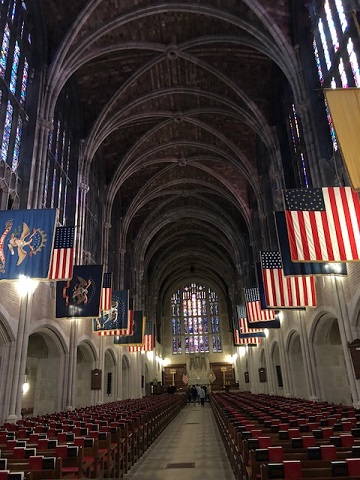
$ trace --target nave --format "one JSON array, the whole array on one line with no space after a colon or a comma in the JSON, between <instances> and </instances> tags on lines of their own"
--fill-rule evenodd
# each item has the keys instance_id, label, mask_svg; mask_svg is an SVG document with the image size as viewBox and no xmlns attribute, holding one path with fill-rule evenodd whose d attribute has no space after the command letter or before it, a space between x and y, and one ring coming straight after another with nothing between
<instances>
[{"instance_id":1,"label":"nave","mask_svg":"<svg viewBox=\"0 0 360 480\"><path fill-rule=\"evenodd\" d=\"M149 448L143 456L123 478L127 480L198 480L204 479L211 480L234 480L235 478L230 464L209 402L206 402L203 409L200 404L187 404Z\"/></svg>"}]
</instances>

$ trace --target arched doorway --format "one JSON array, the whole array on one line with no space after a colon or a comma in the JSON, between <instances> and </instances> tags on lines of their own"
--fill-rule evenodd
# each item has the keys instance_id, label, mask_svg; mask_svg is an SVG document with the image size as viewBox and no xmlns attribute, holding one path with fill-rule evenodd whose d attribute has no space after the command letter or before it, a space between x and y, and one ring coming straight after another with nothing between
<instances>
[{"instance_id":1,"label":"arched doorway","mask_svg":"<svg viewBox=\"0 0 360 480\"><path fill-rule=\"evenodd\" d=\"M51 412L62 410L64 406L63 391L62 385L64 381L65 361L65 349L55 332L45 327L43 330L32 333L29 337L25 374L27 383L29 387L28 391L23 393L22 410L34 415L40 415Z\"/></svg>"},{"instance_id":2,"label":"arched doorway","mask_svg":"<svg viewBox=\"0 0 360 480\"><path fill-rule=\"evenodd\" d=\"M291 389L294 397L303 398L309 398L308 386L307 386L303 355L301 345L300 337L298 333L293 332L289 339L288 356L289 360L290 378L292 382Z\"/></svg>"},{"instance_id":3,"label":"arched doorway","mask_svg":"<svg viewBox=\"0 0 360 480\"><path fill-rule=\"evenodd\" d=\"M110 350L106 350L104 360L104 377L103 381L104 383L103 387L104 395L104 402L111 402L116 400L116 359L113 351L109 349Z\"/></svg>"},{"instance_id":4,"label":"arched doorway","mask_svg":"<svg viewBox=\"0 0 360 480\"><path fill-rule=\"evenodd\" d=\"M351 392L348 380L345 363L338 322L337 318L323 316L315 325L313 339L313 345L317 376L320 389L320 400L325 399L330 402L339 403L350 405L352 404Z\"/></svg>"},{"instance_id":5,"label":"arched doorway","mask_svg":"<svg viewBox=\"0 0 360 480\"><path fill-rule=\"evenodd\" d=\"M95 353L91 345L86 342L82 342L77 348L76 382L75 391L75 407L77 408L88 405L93 403L93 399L91 393L91 377L94 367L96 359Z\"/></svg>"},{"instance_id":6,"label":"arched doorway","mask_svg":"<svg viewBox=\"0 0 360 480\"><path fill-rule=\"evenodd\" d=\"M279 395L283 395L283 385L282 368L281 364L280 355L279 345L276 341L273 346L272 355L272 364L274 379L275 379L274 386L275 394Z\"/></svg>"},{"instance_id":7,"label":"arched doorway","mask_svg":"<svg viewBox=\"0 0 360 480\"><path fill-rule=\"evenodd\" d=\"M121 398L124 399L130 398L130 363L128 358L125 354L122 358L122 385Z\"/></svg>"}]
</instances>

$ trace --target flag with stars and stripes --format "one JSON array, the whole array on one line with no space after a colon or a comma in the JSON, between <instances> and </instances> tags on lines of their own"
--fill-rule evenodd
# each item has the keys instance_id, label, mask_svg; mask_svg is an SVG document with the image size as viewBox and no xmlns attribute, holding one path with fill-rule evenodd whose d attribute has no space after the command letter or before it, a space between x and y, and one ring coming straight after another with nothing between
<instances>
[{"instance_id":1,"label":"flag with stars and stripes","mask_svg":"<svg viewBox=\"0 0 360 480\"><path fill-rule=\"evenodd\" d=\"M183 372L182 378L182 382L185 384L183 385L188 385L188 384L190 380L189 376L186 372L184 374Z\"/></svg>"},{"instance_id":2,"label":"flag with stars and stripes","mask_svg":"<svg viewBox=\"0 0 360 480\"><path fill-rule=\"evenodd\" d=\"M68 280L72 278L73 274L74 252L74 232L75 230L74 226L66 226L62 227L56 227L55 236L50 265L49 276L49 280Z\"/></svg>"},{"instance_id":3,"label":"flag with stars and stripes","mask_svg":"<svg viewBox=\"0 0 360 480\"><path fill-rule=\"evenodd\" d=\"M279 249L281 254L282 265L283 271L285 276L296 276L319 275L339 275L343 276L347 275L347 266L346 262L292 262L289 241L287 229L285 212L280 211L275 213L275 221L276 225Z\"/></svg>"},{"instance_id":4,"label":"flag with stars and stripes","mask_svg":"<svg viewBox=\"0 0 360 480\"><path fill-rule=\"evenodd\" d=\"M264 329L262 328L249 328L247 318L246 309L245 305L238 305L237 307L237 311L239 326L240 338L259 337L265 337Z\"/></svg>"},{"instance_id":5,"label":"flag with stars and stripes","mask_svg":"<svg viewBox=\"0 0 360 480\"><path fill-rule=\"evenodd\" d=\"M360 257L360 206L358 194L349 187L324 187L312 189L295 189L285 190L285 210L291 257L292 261L309 262L315 262L319 261L332 262L359 261Z\"/></svg>"},{"instance_id":6,"label":"flag with stars and stripes","mask_svg":"<svg viewBox=\"0 0 360 480\"><path fill-rule=\"evenodd\" d=\"M100 303L100 308L101 312L106 312L110 310L111 310L112 304L112 273L104 273L103 278L103 282Z\"/></svg>"},{"instance_id":7,"label":"flag with stars and stripes","mask_svg":"<svg viewBox=\"0 0 360 480\"><path fill-rule=\"evenodd\" d=\"M152 321L146 320L145 321L145 331L143 343L141 346L129 346L128 349L129 352L138 352L153 351L155 347L155 342L154 325Z\"/></svg>"},{"instance_id":8,"label":"flag with stars and stripes","mask_svg":"<svg viewBox=\"0 0 360 480\"><path fill-rule=\"evenodd\" d=\"M249 288L245 288L245 301L246 305L247 317L249 323L258 322L264 322L271 321L275 319L275 311L270 309L266 310L261 308L259 289L256 287Z\"/></svg>"},{"instance_id":9,"label":"flag with stars and stripes","mask_svg":"<svg viewBox=\"0 0 360 480\"><path fill-rule=\"evenodd\" d=\"M259 337L250 337L248 338L240 338L239 341L239 346L256 346L260 344L261 342L261 338Z\"/></svg>"},{"instance_id":10,"label":"flag with stars and stripes","mask_svg":"<svg viewBox=\"0 0 360 480\"><path fill-rule=\"evenodd\" d=\"M316 306L316 299L315 278L311 276L303 276L285 277L283 272L280 252L276 251L266 251L261 253L261 266L263 282L265 294L265 299L267 307L280 308L312 307Z\"/></svg>"}]
</instances>

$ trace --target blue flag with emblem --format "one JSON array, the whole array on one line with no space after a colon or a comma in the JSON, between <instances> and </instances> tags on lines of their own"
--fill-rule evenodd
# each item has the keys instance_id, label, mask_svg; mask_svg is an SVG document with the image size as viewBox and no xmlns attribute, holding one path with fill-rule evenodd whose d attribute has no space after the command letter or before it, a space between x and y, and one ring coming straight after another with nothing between
<instances>
[{"instance_id":1,"label":"blue flag with emblem","mask_svg":"<svg viewBox=\"0 0 360 480\"><path fill-rule=\"evenodd\" d=\"M75 265L73 268L73 276L71 280L66 281L58 281L56 285L56 318L68 318L72 317L91 318L98 317L100 313L100 299L102 286L103 272L103 265Z\"/></svg>"},{"instance_id":2,"label":"blue flag with emblem","mask_svg":"<svg viewBox=\"0 0 360 480\"><path fill-rule=\"evenodd\" d=\"M0 280L16 280L22 275L41 280L45 280L48 278L53 241L56 221L56 209L41 209L33 210L14 210L0 211Z\"/></svg>"},{"instance_id":3,"label":"blue flag with emblem","mask_svg":"<svg viewBox=\"0 0 360 480\"><path fill-rule=\"evenodd\" d=\"M114 344L123 345L137 345L141 346L143 343L145 324L143 311L139 311L135 310L134 313L133 335L115 336L114 339Z\"/></svg>"}]
</instances>

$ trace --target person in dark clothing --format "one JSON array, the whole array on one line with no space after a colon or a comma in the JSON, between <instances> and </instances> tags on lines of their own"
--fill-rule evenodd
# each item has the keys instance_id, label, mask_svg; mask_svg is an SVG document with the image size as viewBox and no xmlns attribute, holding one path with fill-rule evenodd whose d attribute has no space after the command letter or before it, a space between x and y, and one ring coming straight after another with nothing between
<instances>
[{"instance_id":1,"label":"person in dark clothing","mask_svg":"<svg viewBox=\"0 0 360 480\"><path fill-rule=\"evenodd\" d=\"M191 394L194 405L195 407L197 399L198 395L197 393L197 389L195 385L194 384L191 388Z\"/></svg>"}]
</instances>

